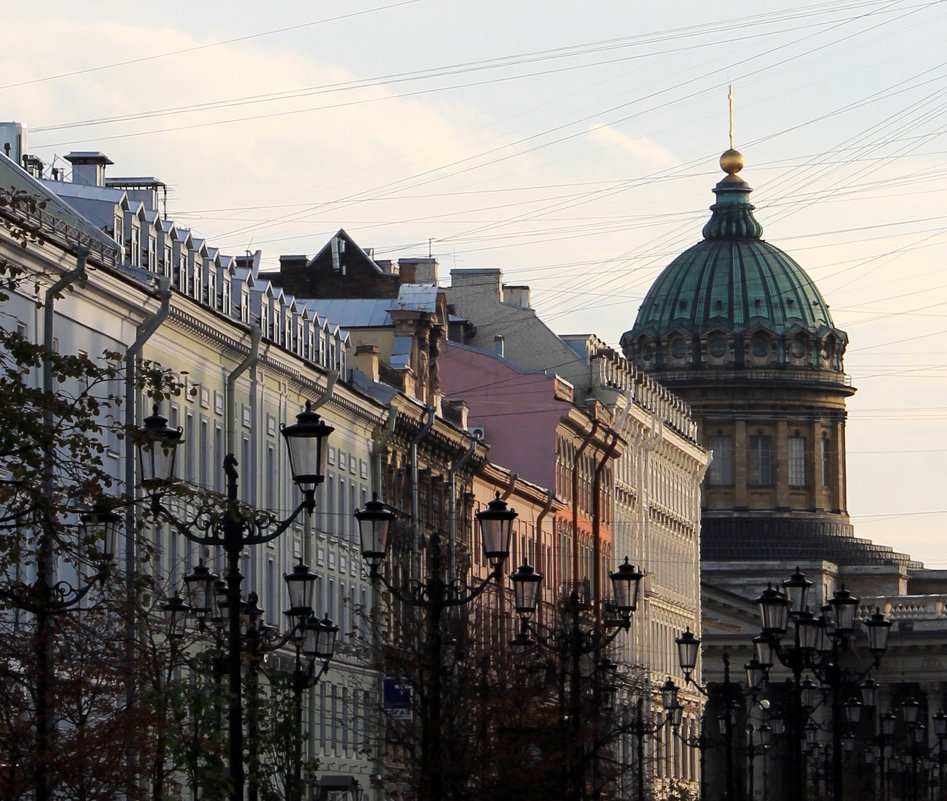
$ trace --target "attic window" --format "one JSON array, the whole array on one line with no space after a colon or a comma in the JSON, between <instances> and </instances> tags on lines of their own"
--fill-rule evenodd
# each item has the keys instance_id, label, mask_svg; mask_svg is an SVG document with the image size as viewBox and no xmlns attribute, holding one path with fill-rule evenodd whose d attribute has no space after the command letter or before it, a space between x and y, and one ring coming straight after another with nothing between
<instances>
[{"instance_id":1,"label":"attic window","mask_svg":"<svg viewBox=\"0 0 947 801\"><path fill-rule=\"evenodd\" d=\"M679 302L679 308L682 310L686 309L687 305L687 301L684 299L680 299Z\"/></svg>"},{"instance_id":2,"label":"attic window","mask_svg":"<svg viewBox=\"0 0 947 801\"><path fill-rule=\"evenodd\" d=\"M718 299L717 298L715 305L715 306L717 310L721 310L723 308L723 304L722 300Z\"/></svg>"}]
</instances>

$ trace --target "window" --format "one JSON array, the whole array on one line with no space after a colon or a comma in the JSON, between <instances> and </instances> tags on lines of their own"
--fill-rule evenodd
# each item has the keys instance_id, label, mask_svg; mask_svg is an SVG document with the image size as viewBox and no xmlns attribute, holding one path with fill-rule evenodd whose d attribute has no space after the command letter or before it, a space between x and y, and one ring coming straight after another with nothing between
<instances>
[{"instance_id":1,"label":"window","mask_svg":"<svg viewBox=\"0 0 947 801\"><path fill-rule=\"evenodd\" d=\"M223 431L220 424L215 424L214 433L214 448L210 458L213 463L214 489L218 492L222 493L224 489L223 485L224 473L222 469L218 469L223 457Z\"/></svg>"},{"instance_id":2,"label":"window","mask_svg":"<svg viewBox=\"0 0 947 801\"><path fill-rule=\"evenodd\" d=\"M760 358L765 357L769 354L769 343L766 337L761 334L757 334L753 336L751 346L753 356Z\"/></svg>"},{"instance_id":3,"label":"window","mask_svg":"<svg viewBox=\"0 0 947 801\"><path fill-rule=\"evenodd\" d=\"M727 354L727 341L722 335L714 335L709 342L709 351L712 357L721 358Z\"/></svg>"},{"instance_id":4,"label":"window","mask_svg":"<svg viewBox=\"0 0 947 801\"><path fill-rule=\"evenodd\" d=\"M350 541L357 544L359 541L359 534L357 524L353 514L347 515L349 523L349 533ZM349 498L350 502L348 508L353 511L357 508L357 488L354 482L350 482L349 489Z\"/></svg>"},{"instance_id":5,"label":"window","mask_svg":"<svg viewBox=\"0 0 947 801\"><path fill-rule=\"evenodd\" d=\"M179 425L179 409L177 405L172 405L169 423L171 428L177 429ZM180 458L180 453L178 457L174 459L174 478L181 478L181 468L183 459Z\"/></svg>"},{"instance_id":6,"label":"window","mask_svg":"<svg viewBox=\"0 0 947 801\"><path fill-rule=\"evenodd\" d=\"M129 256L128 260L131 265L138 266L140 262L140 230L137 225L132 224L130 233Z\"/></svg>"},{"instance_id":7,"label":"window","mask_svg":"<svg viewBox=\"0 0 947 801\"><path fill-rule=\"evenodd\" d=\"M831 486L832 482L832 475L831 458L830 441L826 436L821 441L822 482L824 486Z\"/></svg>"},{"instance_id":8,"label":"window","mask_svg":"<svg viewBox=\"0 0 947 801\"><path fill-rule=\"evenodd\" d=\"M251 474L250 467L251 463L250 450L250 442L249 438L245 436L242 443L241 460L242 469L239 474L242 496L246 501L252 503L251 486Z\"/></svg>"},{"instance_id":9,"label":"window","mask_svg":"<svg viewBox=\"0 0 947 801\"><path fill-rule=\"evenodd\" d=\"M789 451L788 454L788 474L790 486L797 487L802 487L806 486L806 467L805 463L806 443L805 437L799 436L791 436L788 440Z\"/></svg>"},{"instance_id":10,"label":"window","mask_svg":"<svg viewBox=\"0 0 947 801\"><path fill-rule=\"evenodd\" d=\"M346 491L346 482L340 478L338 481L338 506L339 518L335 527L337 536L341 540L346 538L349 522L355 519L350 515L345 514L347 496Z\"/></svg>"},{"instance_id":11,"label":"window","mask_svg":"<svg viewBox=\"0 0 947 801\"><path fill-rule=\"evenodd\" d=\"M212 456L208 451L208 431L209 425L206 418L202 418L200 424L200 451L198 455L200 462L200 472L199 483L202 488L207 488L209 484L210 463Z\"/></svg>"},{"instance_id":12,"label":"window","mask_svg":"<svg viewBox=\"0 0 947 801\"><path fill-rule=\"evenodd\" d=\"M710 436L709 447L713 454L713 458L708 469L708 484L712 486L733 485L733 437L723 435Z\"/></svg>"},{"instance_id":13,"label":"window","mask_svg":"<svg viewBox=\"0 0 947 801\"><path fill-rule=\"evenodd\" d=\"M190 290L191 297L199 301L203 301L202 273L200 261L195 260L192 270L192 278Z\"/></svg>"},{"instance_id":14,"label":"window","mask_svg":"<svg viewBox=\"0 0 947 801\"><path fill-rule=\"evenodd\" d=\"M194 416L192 412L187 411L185 417L185 425L183 438L185 447L182 455L186 458L184 464L185 472L184 479L189 483L193 483L197 480L196 461L194 457L195 445L195 431Z\"/></svg>"},{"instance_id":15,"label":"window","mask_svg":"<svg viewBox=\"0 0 947 801\"><path fill-rule=\"evenodd\" d=\"M767 435L755 435L750 437L749 470L749 482L751 486L763 486L772 484L772 438Z\"/></svg>"},{"instance_id":16,"label":"window","mask_svg":"<svg viewBox=\"0 0 947 801\"><path fill-rule=\"evenodd\" d=\"M277 585L275 563L274 558L268 558L266 564L266 606L264 611L267 621L271 624L277 624L279 616L277 606Z\"/></svg>"},{"instance_id":17,"label":"window","mask_svg":"<svg viewBox=\"0 0 947 801\"><path fill-rule=\"evenodd\" d=\"M335 528L336 499L335 484L335 475L329 474L326 479L325 483L326 513L326 522L325 529L327 532Z\"/></svg>"},{"instance_id":18,"label":"window","mask_svg":"<svg viewBox=\"0 0 947 801\"><path fill-rule=\"evenodd\" d=\"M207 296L206 301L211 307L215 309L218 307L217 278L216 270L212 268L208 271L207 282Z\"/></svg>"},{"instance_id":19,"label":"window","mask_svg":"<svg viewBox=\"0 0 947 801\"><path fill-rule=\"evenodd\" d=\"M275 511L277 506L276 491L277 478L276 473L275 449L274 445L267 443L266 450L266 508L271 511Z\"/></svg>"}]
</instances>

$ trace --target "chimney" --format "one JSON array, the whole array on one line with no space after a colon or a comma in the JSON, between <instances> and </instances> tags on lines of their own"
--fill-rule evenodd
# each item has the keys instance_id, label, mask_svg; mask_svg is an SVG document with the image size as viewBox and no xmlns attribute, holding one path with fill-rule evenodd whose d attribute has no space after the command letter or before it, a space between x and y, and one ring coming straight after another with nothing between
<instances>
[{"instance_id":1,"label":"chimney","mask_svg":"<svg viewBox=\"0 0 947 801\"><path fill-rule=\"evenodd\" d=\"M494 297L500 301L501 295L502 271L498 268L486 268L482 269L459 269L451 270L451 289L463 292L465 296L469 297L474 295L479 296Z\"/></svg>"},{"instance_id":2,"label":"chimney","mask_svg":"<svg viewBox=\"0 0 947 801\"><path fill-rule=\"evenodd\" d=\"M72 183L81 185L101 187L105 186L105 171L107 166L114 163L101 152L72 152L63 157L72 164Z\"/></svg>"},{"instance_id":3,"label":"chimney","mask_svg":"<svg viewBox=\"0 0 947 801\"><path fill-rule=\"evenodd\" d=\"M356 346L355 359L355 365L358 370L367 376L374 383L378 383L380 379L379 368L379 350L377 346L372 344L364 344Z\"/></svg>"},{"instance_id":4,"label":"chimney","mask_svg":"<svg viewBox=\"0 0 947 801\"><path fill-rule=\"evenodd\" d=\"M434 258L403 258L398 260L401 282L407 284L437 284L438 276L438 263Z\"/></svg>"},{"instance_id":5,"label":"chimney","mask_svg":"<svg viewBox=\"0 0 947 801\"><path fill-rule=\"evenodd\" d=\"M28 151L26 126L16 122L0 122L0 145L3 149L4 154L16 164L21 166L23 157Z\"/></svg>"},{"instance_id":6,"label":"chimney","mask_svg":"<svg viewBox=\"0 0 947 801\"><path fill-rule=\"evenodd\" d=\"M505 357L505 341L503 335L495 335L494 340L495 354L501 357Z\"/></svg>"},{"instance_id":7,"label":"chimney","mask_svg":"<svg viewBox=\"0 0 947 801\"><path fill-rule=\"evenodd\" d=\"M531 308L530 295L530 290L529 286L521 285L503 285L503 303L520 308L528 309Z\"/></svg>"},{"instance_id":8,"label":"chimney","mask_svg":"<svg viewBox=\"0 0 947 801\"><path fill-rule=\"evenodd\" d=\"M44 176L44 171L45 167L44 163L39 157L31 155L23 155L23 169L35 178L42 179Z\"/></svg>"}]
</instances>

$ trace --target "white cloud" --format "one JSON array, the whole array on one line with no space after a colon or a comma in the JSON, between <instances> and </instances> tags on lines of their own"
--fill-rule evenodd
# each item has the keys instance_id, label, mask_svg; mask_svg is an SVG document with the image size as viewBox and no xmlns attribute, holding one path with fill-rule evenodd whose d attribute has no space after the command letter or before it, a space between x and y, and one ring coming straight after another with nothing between
<instances>
[{"instance_id":1,"label":"white cloud","mask_svg":"<svg viewBox=\"0 0 947 801\"><path fill-rule=\"evenodd\" d=\"M667 148L647 137L633 137L623 133L612 126L598 126L589 131L586 137L593 142L604 147L618 149L623 153L631 156L637 166L652 169L666 168L676 166L680 161Z\"/></svg>"}]
</instances>

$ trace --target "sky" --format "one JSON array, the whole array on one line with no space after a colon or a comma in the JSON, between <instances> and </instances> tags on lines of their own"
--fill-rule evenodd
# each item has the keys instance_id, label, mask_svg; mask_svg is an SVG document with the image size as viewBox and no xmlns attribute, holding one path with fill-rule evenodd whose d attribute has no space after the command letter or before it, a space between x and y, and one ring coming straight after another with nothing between
<instances>
[{"instance_id":1,"label":"sky","mask_svg":"<svg viewBox=\"0 0 947 801\"><path fill-rule=\"evenodd\" d=\"M28 3L4 8L5 45L0 52L0 118L28 125L28 150L60 169L71 150L101 150L113 160L109 176L154 176L168 184L167 215L231 256L259 248L271 268L282 254L314 254L341 227L379 259L434 255L445 285L453 268L500 267L507 282L530 285L536 312L558 333L594 333L613 345L632 324L648 286L676 255L699 240L729 137L728 85L733 85L733 135L766 239L794 257L816 283L850 341L844 366L858 392L848 403L848 506L858 535L909 553L932 568L947 568L945 477L947 473L947 101L947 0L857 0L807 4L784 1L637 3L615 0L367 0L252 3L243 0L145 3L44 0L41 15Z\"/></svg>"}]
</instances>

